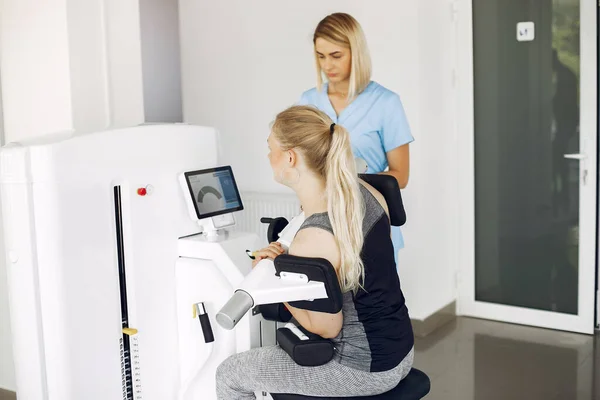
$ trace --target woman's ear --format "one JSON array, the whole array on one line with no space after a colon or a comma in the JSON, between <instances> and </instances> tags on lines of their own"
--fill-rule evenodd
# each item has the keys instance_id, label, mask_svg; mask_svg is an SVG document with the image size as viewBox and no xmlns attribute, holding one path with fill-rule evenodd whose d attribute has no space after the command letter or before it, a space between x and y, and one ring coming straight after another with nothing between
<instances>
[{"instance_id":1,"label":"woman's ear","mask_svg":"<svg viewBox=\"0 0 600 400\"><path fill-rule=\"evenodd\" d=\"M286 162L288 162L289 167L293 167L296 166L297 160L297 156L296 152L292 149L291 149L287 151L286 158L287 156Z\"/></svg>"}]
</instances>

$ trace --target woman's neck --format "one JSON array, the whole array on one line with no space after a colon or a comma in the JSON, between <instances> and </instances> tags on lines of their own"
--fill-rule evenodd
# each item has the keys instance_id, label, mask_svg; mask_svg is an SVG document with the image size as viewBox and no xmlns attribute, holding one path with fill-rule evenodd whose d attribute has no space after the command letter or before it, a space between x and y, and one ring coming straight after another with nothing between
<instances>
[{"instance_id":1,"label":"woman's neck","mask_svg":"<svg viewBox=\"0 0 600 400\"><path fill-rule=\"evenodd\" d=\"M296 193L306 217L316 213L326 212L327 208L326 185L324 179L311 175L307 175L293 188Z\"/></svg>"},{"instance_id":2,"label":"woman's neck","mask_svg":"<svg viewBox=\"0 0 600 400\"><path fill-rule=\"evenodd\" d=\"M349 87L349 83L348 79L337 83L332 83L331 81L328 85L329 91L328 89L329 94L338 94L343 96L347 96L348 95Z\"/></svg>"}]
</instances>

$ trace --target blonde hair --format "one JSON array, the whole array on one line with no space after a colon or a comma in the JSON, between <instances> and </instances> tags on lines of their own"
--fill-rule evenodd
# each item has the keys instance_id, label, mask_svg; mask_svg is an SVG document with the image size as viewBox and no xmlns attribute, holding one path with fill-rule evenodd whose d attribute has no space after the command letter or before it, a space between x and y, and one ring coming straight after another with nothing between
<instances>
[{"instance_id":1,"label":"blonde hair","mask_svg":"<svg viewBox=\"0 0 600 400\"><path fill-rule=\"evenodd\" d=\"M336 13L329 15L319 22L315 30L313 37L313 44L316 44L316 39L321 38L335 44L351 49L351 71L349 81L348 101L352 100L366 88L371 80L372 68L370 55L367 44L366 38L361 26L355 18L348 14L344 13ZM315 49L315 57L317 72L317 87L319 91L322 89L323 81L323 77L322 70L320 66L318 56Z\"/></svg>"},{"instance_id":2,"label":"blonde hair","mask_svg":"<svg viewBox=\"0 0 600 400\"><path fill-rule=\"evenodd\" d=\"M293 106L278 114L272 127L273 136L284 150L294 149L302 154L308 168L326 180L327 211L333 229L333 233L340 250L341 264L338 275L342 292L356 291L364 280L364 266L361 255L364 240L362 226L365 213L365 206L361 192L353 154L351 149L349 132L343 127L336 124L331 134L332 121L326 114L311 106Z\"/></svg>"}]
</instances>

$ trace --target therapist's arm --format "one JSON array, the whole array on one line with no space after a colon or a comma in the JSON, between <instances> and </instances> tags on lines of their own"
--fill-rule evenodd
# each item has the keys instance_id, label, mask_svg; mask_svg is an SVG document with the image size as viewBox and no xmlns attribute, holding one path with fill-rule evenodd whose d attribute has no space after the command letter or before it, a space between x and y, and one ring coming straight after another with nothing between
<instances>
[{"instance_id":1,"label":"therapist's arm","mask_svg":"<svg viewBox=\"0 0 600 400\"><path fill-rule=\"evenodd\" d=\"M409 155L409 144L414 140L410 128L405 111L399 96L395 94L387 100L383 111L382 130L381 132L383 147L386 152L386 156L389 168L389 171L381 172L384 174L394 176L397 180L401 189L407 186L409 179L409 166L410 162Z\"/></svg>"},{"instance_id":2,"label":"therapist's arm","mask_svg":"<svg viewBox=\"0 0 600 400\"><path fill-rule=\"evenodd\" d=\"M409 179L410 167L409 144L405 144L389 151L386 155L388 160L389 170L381 173L381 174L394 176L397 180L401 189L403 189L407 186Z\"/></svg>"}]
</instances>

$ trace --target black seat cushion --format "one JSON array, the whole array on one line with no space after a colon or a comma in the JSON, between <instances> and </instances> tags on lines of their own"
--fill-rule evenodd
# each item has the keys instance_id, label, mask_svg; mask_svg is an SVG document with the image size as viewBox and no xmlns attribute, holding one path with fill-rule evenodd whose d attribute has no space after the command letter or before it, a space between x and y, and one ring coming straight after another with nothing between
<instances>
[{"instance_id":1,"label":"black seat cushion","mask_svg":"<svg viewBox=\"0 0 600 400\"><path fill-rule=\"evenodd\" d=\"M274 400L322 400L326 399L355 400L418 400L423 398L429 393L431 386L429 377L420 370L413 368L406 377L393 389L380 395L370 396L348 397L338 397L340 398L307 396L292 394L271 394Z\"/></svg>"}]
</instances>

